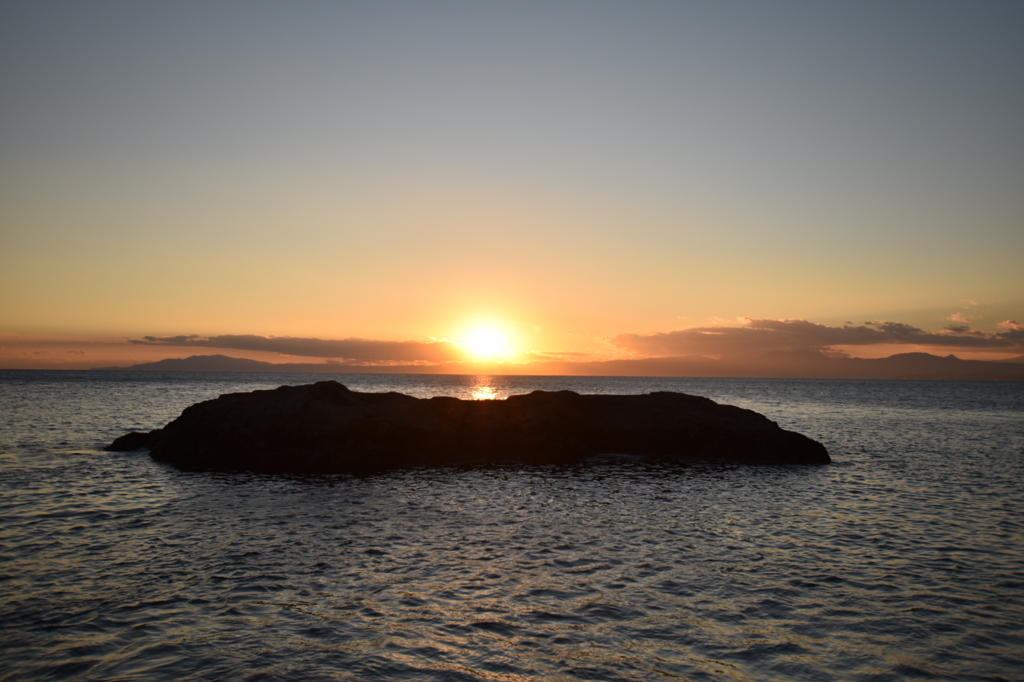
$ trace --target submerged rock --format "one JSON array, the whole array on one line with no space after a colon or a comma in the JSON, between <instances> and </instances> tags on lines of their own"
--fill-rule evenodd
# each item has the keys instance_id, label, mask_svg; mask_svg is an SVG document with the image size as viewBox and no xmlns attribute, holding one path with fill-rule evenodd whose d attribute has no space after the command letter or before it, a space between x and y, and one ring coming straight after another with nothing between
<instances>
[{"instance_id":1,"label":"submerged rock","mask_svg":"<svg viewBox=\"0 0 1024 682\"><path fill-rule=\"evenodd\" d=\"M805 436L785 430L759 413L695 396L665 391L643 395L582 395L569 391L538 391L501 400L467 401L449 397L420 399L400 393L357 393L332 380L313 384L226 395L191 406L167 426L147 433L132 432L117 439L105 449L124 452L148 447L152 458L186 468L321 473L357 472L407 466L512 461L528 463L566 463L599 454L628 454L670 459L709 458L743 462L818 464L832 461L823 445Z\"/></svg>"}]
</instances>

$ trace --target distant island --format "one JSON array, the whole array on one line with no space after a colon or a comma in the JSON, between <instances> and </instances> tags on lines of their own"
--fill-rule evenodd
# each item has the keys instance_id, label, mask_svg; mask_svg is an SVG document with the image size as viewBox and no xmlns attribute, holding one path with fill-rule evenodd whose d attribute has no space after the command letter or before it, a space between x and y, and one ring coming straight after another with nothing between
<instances>
[{"instance_id":1,"label":"distant island","mask_svg":"<svg viewBox=\"0 0 1024 682\"><path fill-rule=\"evenodd\" d=\"M360 365L339 362L317 363L273 363L221 355L200 355L121 367L102 367L93 371L204 372L323 373L349 374L366 373L412 373L556 375L773 378L1007 381L1024 381L1024 357L1002 362L959 359L951 354L944 357L923 353L905 353L877 359L830 357L820 353L797 351L769 353L759 357L726 357L718 360L695 356L580 362L536 362L524 365L510 364L476 365Z\"/></svg>"}]
</instances>

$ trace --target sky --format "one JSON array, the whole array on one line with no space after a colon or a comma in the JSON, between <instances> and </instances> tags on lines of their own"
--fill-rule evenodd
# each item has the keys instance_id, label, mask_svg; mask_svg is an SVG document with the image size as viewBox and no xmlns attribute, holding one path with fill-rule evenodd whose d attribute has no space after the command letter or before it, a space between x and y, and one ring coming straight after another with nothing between
<instances>
[{"instance_id":1,"label":"sky","mask_svg":"<svg viewBox=\"0 0 1024 682\"><path fill-rule=\"evenodd\" d=\"M514 363L701 355L709 358L801 349L871 358L910 350L996 360L1024 353L1024 2L878 2L387 2L2 2L0 15L0 368L85 368L214 353L272 361L435 366L484 361Z\"/></svg>"}]
</instances>

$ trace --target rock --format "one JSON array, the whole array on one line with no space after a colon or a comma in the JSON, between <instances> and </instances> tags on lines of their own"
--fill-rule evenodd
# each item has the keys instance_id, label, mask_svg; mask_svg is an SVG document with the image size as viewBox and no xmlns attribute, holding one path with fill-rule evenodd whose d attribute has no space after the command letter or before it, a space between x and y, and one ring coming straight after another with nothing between
<instances>
[{"instance_id":1,"label":"rock","mask_svg":"<svg viewBox=\"0 0 1024 682\"><path fill-rule=\"evenodd\" d=\"M643 395L582 395L569 391L538 391L501 400L465 401L448 397L421 399L397 393L355 393L333 380L313 384L226 395L191 406L166 427L147 433L128 433L105 449L124 452L148 447L153 458L187 468L273 472L332 473L368 471L407 466L514 461L526 463L567 463L598 454L628 454L670 459L707 458L753 463L821 464L831 461L823 445L798 433L786 431L759 413L693 396L665 391Z\"/></svg>"}]
</instances>

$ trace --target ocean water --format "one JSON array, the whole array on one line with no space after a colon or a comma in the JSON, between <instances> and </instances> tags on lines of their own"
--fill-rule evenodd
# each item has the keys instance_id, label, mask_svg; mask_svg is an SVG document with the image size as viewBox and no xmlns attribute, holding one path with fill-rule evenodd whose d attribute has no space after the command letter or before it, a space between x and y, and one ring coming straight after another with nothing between
<instances>
[{"instance_id":1,"label":"ocean water","mask_svg":"<svg viewBox=\"0 0 1024 682\"><path fill-rule=\"evenodd\" d=\"M368 376L4 371L0 373L0 680L1024 680L1024 383L619 378ZM750 408L824 443L835 461L832 465L759 467L696 462L680 467L605 460L585 466L414 469L367 477L293 477L181 472L136 453L106 453L100 449L123 432L160 427L192 403L224 393L334 378L354 389L496 399L536 388L618 393L676 390Z\"/></svg>"}]
</instances>

